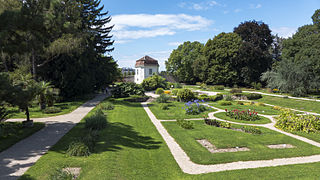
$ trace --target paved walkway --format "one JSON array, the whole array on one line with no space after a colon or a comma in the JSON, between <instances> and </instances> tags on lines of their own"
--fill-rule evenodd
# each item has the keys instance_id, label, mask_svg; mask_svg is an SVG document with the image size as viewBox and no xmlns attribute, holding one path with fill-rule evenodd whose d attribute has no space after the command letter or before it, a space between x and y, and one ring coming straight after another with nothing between
<instances>
[{"instance_id":1,"label":"paved walkway","mask_svg":"<svg viewBox=\"0 0 320 180\"><path fill-rule=\"evenodd\" d=\"M268 160L246 161L241 161L229 163L225 163L212 165L205 165L197 164L191 161L189 157L175 140L167 131L161 123L155 116L148 107L147 102L141 104L154 125L167 144L174 158L182 170L184 172L190 174L200 174L204 173L217 172L229 170L235 170L253 168L269 167L285 165L300 164L318 162L320 162L320 155L305 156L301 157L283 158ZM246 125L259 126L268 128L300 140L318 147L320 147L320 143L310 140L306 138L282 131L274 127L275 121L272 116L263 115L271 120L272 122L268 124L251 124L237 123L228 121L228 122L237 124ZM209 118L212 118L215 113L223 112L225 111L220 109L216 108L218 111L209 114ZM221 121L227 121L222 119L221 119L213 117Z\"/></svg>"},{"instance_id":2,"label":"paved walkway","mask_svg":"<svg viewBox=\"0 0 320 180\"><path fill-rule=\"evenodd\" d=\"M82 119L101 101L106 98L106 95L97 95L95 98L85 103L69 114L53 117L32 119L36 122L43 122L47 125L44 128L25 139L24 139L12 146L8 149L0 153L0 180L14 179L18 179L22 175L43 155L61 138L73 127ZM9 120L10 121L18 121L19 119Z\"/></svg>"}]
</instances>

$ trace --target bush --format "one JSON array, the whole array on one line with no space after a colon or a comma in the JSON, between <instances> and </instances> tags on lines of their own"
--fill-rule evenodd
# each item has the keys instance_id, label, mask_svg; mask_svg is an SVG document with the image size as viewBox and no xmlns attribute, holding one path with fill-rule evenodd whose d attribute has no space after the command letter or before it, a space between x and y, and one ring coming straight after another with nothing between
<instances>
[{"instance_id":1,"label":"bush","mask_svg":"<svg viewBox=\"0 0 320 180\"><path fill-rule=\"evenodd\" d=\"M155 92L155 94L163 94L164 93L164 89L162 88L157 88Z\"/></svg>"},{"instance_id":2,"label":"bush","mask_svg":"<svg viewBox=\"0 0 320 180\"><path fill-rule=\"evenodd\" d=\"M243 105L245 104L241 101L237 101L237 104L239 105Z\"/></svg>"},{"instance_id":3,"label":"bush","mask_svg":"<svg viewBox=\"0 0 320 180\"><path fill-rule=\"evenodd\" d=\"M167 103L170 99L171 98L170 95L165 94L161 94L157 99L156 97L156 102L161 103Z\"/></svg>"},{"instance_id":4,"label":"bush","mask_svg":"<svg viewBox=\"0 0 320 180\"><path fill-rule=\"evenodd\" d=\"M222 106L225 106L232 105L232 102L230 101L219 101L218 104Z\"/></svg>"},{"instance_id":5,"label":"bush","mask_svg":"<svg viewBox=\"0 0 320 180\"><path fill-rule=\"evenodd\" d=\"M254 104L257 106L267 106L263 103L259 102Z\"/></svg>"},{"instance_id":6,"label":"bush","mask_svg":"<svg viewBox=\"0 0 320 180\"><path fill-rule=\"evenodd\" d=\"M198 98L199 100L208 101L210 100L210 97L209 96L205 94L202 94L198 96Z\"/></svg>"},{"instance_id":7,"label":"bush","mask_svg":"<svg viewBox=\"0 0 320 180\"><path fill-rule=\"evenodd\" d=\"M229 111L226 109L225 108L226 114L226 116L230 116L228 117L238 120L251 121L255 121L260 119L259 115L258 117L258 111L257 113L254 109L253 111L251 110L241 111L237 109L236 109Z\"/></svg>"},{"instance_id":8,"label":"bush","mask_svg":"<svg viewBox=\"0 0 320 180\"><path fill-rule=\"evenodd\" d=\"M108 102L104 103L99 104L98 108L102 110L113 110L114 109L114 105L112 103Z\"/></svg>"},{"instance_id":9,"label":"bush","mask_svg":"<svg viewBox=\"0 0 320 180\"><path fill-rule=\"evenodd\" d=\"M308 133L313 132L319 132L320 130L320 118L319 116L311 115L312 114L304 115L298 115L294 112L288 109L283 109L281 113L277 119L277 121L275 125L277 128L289 131L300 131Z\"/></svg>"},{"instance_id":10,"label":"bush","mask_svg":"<svg viewBox=\"0 0 320 180\"><path fill-rule=\"evenodd\" d=\"M195 99L195 94L189 89L181 89L180 91L179 89L177 96L180 102L181 101L185 101L183 102L187 101L190 101Z\"/></svg>"},{"instance_id":11,"label":"bush","mask_svg":"<svg viewBox=\"0 0 320 180\"><path fill-rule=\"evenodd\" d=\"M194 129L194 124L190 121L189 121L182 119L178 119L177 122L177 124L181 127L185 129Z\"/></svg>"},{"instance_id":12,"label":"bush","mask_svg":"<svg viewBox=\"0 0 320 180\"><path fill-rule=\"evenodd\" d=\"M136 95L143 96L144 94L144 89L140 86L134 83L119 83L112 91L112 93L113 97L118 98L128 97L132 95Z\"/></svg>"},{"instance_id":13,"label":"bush","mask_svg":"<svg viewBox=\"0 0 320 180\"><path fill-rule=\"evenodd\" d=\"M81 142L82 142L86 145L87 145L90 151L93 152L97 141L99 136L99 134L97 130L90 130L88 134L82 138L81 137Z\"/></svg>"},{"instance_id":14,"label":"bush","mask_svg":"<svg viewBox=\"0 0 320 180\"><path fill-rule=\"evenodd\" d=\"M160 109L165 110L169 110L169 105L167 104L161 104L160 107Z\"/></svg>"},{"instance_id":15,"label":"bush","mask_svg":"<svg viewBox=\"0 0 320 180\"><path fill-rule=\"evenodd\" d=\"M214 96L210 96L210 100L213 101L213 102L218 101L223 99L223 95L222 94L218 94Z\"/></svg>"},{"instance_id":16,"label":"bush","mask_svg":"<svg viewBox=\"0 0 320 180\"><path fill-rule=\"evenodd\" d=\"M205 123L206 124L212 126L224 128L230 129L232 125L231 124L231 123L226 122L222 122L215 119L212 120L208 119L204 119Z\"/></svg>"},{"instance_id":17,"label":"bush","mask_svg":"<svg viewBox=\"0 0 320 180\"><path fill-rule=\"evenodd\" d=\"M231 95L226 95L224 98L225 101L232 101L233 100Z\"/></svg>"},{"instance_id":18,"label":"bush","mask_svg":"<svg viewBox=\"0 0 320 180\"><path fill-rule=\"evenodd\" d=\"M248 93L250 94L245 94L245 95L248 99L249 100L254 100L262 98L262 95L260 94L252 93Z\"/></svg>"},{"instance_id":19,"label":"bush","mask_svg":"<svg viewBox=\"0 0 320 180\"><path fill-rule=\"evenodd\" d=\"M191 115L196 115L201 113L207 110L207 108L203 105L199 104L199 100L194 100L196 101L190 101L186 103L185 102L185 106L186 114Z\"/></svg>"},{"instance_id":20,"label":"bush","mask_svg":"<svg viewBox=\"0 0 320 180\"><path fill-rule=\"evenodd\" d=\"M207 89L207 85L205 83L201 83L200 86L201 89L206 90Z\"/></svg>"},{"instance_id":21,"label":"bush","mask_svg":"<svg viewBox=\"0 0 320 180\"><path fill-rule=\"evenodd\" d=\"M251 82L252 87L256 90L260 90L262 86L262 84L260 83L253 82L252 84Z\"/></svg>"},{"instance_id":22,"label":"bush","mask_svg":"<svg viewBox=\"0 0 320 180\"><path fill-rule=\"evenodd\" d=\"M69 172L62 169L58 169L56 170L55 170L53 174L50 175L50 180L73 180L74 178L72 174L72 173Z\"/></svg>"},{"instance_id":23,"label":"bush","mask_svg":"<svg viewBox=\"0 0 320 180\"><path fill-rule=\"evenodd\" d=\"M226 88L222 85L216 85L212 87L214 88L212 89L217 90L224 90Z\"/></svg>"},{"instance_id":24,"label":"bush","mask_svg":"<svg viewBox=\"0 0 320 180\"><path fill-rule=\"evenodd\" d=\"M67 155L72 156L88 156L90 155L90 151L88 146L84 143L80 141L75 141L71 142L69 146L67 151Z\"/></svg>"},{"instance_id":25,"label":"bush","mask_svg":"<svg viewBox=\"0 0 320 180\"><path fill-rule=\"evenodd\" d=\"M142 95L144 96L136 95L131 95L131 96L123 100L130 102L144 102L148 100L150 98L148 96Z\"/></svg>"},{"instance_id":26,"label":"bush","mask_svg":"<svg viewBox=\"0 0 320 180\"><path fill-rule=\"evenodd\" d=\"M171 91L172 95L177 96L179 89L174 89Z\"/></svg>"},{"instance_id":27,"label":"bush","mask_svg":"<svg viewBox=\"0 0 320 180\"><path fill-rule=\"evenodd\" d=\"M242 90L237 88L232 88L230 91L230 93L234 94L235 93L242 93Z\"/></svg>"},{"instance_id":28,"label":"bush","mask_svg":"<svg viewBox=\"0 0 320 180\"><path fill-rule=\"evenodd\" d=\"M96 114L86 117L85 118L85 128L92 130L99 130L104 129L107 125L107 121L106 117L103 112L99 109L94 113Z\"/></svg>"},{"instance_id":29,"label":"bush","mask_svg":"<svg viewBox=\"0 0 320 180\"><path fill-rule=\"evenodd\" d=\"M245 127L240 128L244 131L244 132L254 134L262 134L262 131L258 128L247 126Z\"/></svg>"},{"instance_id":30,"label":"bush","mask_svg":"<svg viewBox=\"0 0 320 180\"><path fill-rule=\"evenodd\" d=\"M53 106L52 107L48 107L42 111L45 113L48 114L52 114L61 112L61 108Z\"/></svg>"},{"instance_id":31,"label":"bush","mask_svg":"<svg viewBox=\"0 0 320 180\"><path fill-rule=\"evenodd\" d=\"M142 84L140 85L142 86L144 90L149 91L156 90L158 88L166 88L167 86L166 80L162 77L158 75L154 75L152 76L147 78L143 80Z\"/></svg>"}]
</instances>

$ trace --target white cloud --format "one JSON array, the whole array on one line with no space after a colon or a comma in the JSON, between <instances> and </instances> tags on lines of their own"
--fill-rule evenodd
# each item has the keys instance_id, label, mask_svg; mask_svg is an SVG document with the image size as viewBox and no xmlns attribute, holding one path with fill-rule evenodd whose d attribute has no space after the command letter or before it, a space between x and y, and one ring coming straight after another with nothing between
<instances>
[{"instance_id":1,"label":"white cloud","mask_svg":"<svg viewBox=\"0 0 320 180\"><path fill-rule=\"evenodd\" d=\"M291 37L292 35L296 33L297 29L298 28L290 27L280 27L278 28L272 28L273 35L274 34L278 34L278 36L285 38Z\"/></svg>"},{"instance_id":2,"label":"white cloud","mask_svg":"<svg viewBox=\"0 0 320 180\"><path fill-rule=\"evenodd\" d=\"M179 45L184 43L181 42L169 42L168 45L173 46L179 46Z\"/></svg>"},{"instance_id":3,"label":"white cloud","mask_svg":"<svg viewBox=\"0 0 320 180\"><path fill-rule=\"evenodd\" d=\"M238 13L243 10L238 8L233 11L236 13Z\"/></svg>"},{"instance_id":4,"label":"white cloud","mask_svg":"<svg viewBox=\"0 0 320 180\"><path fill-rule=\"evenodd\" d=\"M249 8L252 9L258 9L262 7L262 5L260 4L249 4Z\"/></svg>"},{"instance_id":5,"label":"white cloud","mask_svg":"<svg viewBox=\"0 0 320 180\"><path fill-rule=\"evenodd\" d=\"M215 6L219 6L220 4L215 1L205 1L197 3L189 2L183 2L178 4L178 6L182 8L186 8L196 10L207 10Z\"/></svg>"},{"instance_id":6,"label":"white cloud","mask_svg":"<svg viewBox=\"0 0 320 180\"><path fill-rule=\"evenodd\" d=\"M113 17L111 22L115 25L113 32L115 38L123 40L144 38L160 36L169 35L174 35L178 30L182 30L191 31L201 30L207 27L214 22L212 21L200 16L194 16L183 14L154 14L156 15L150 14L123 14L121 15L117 15Z\"/></svg>"}]
</instances>

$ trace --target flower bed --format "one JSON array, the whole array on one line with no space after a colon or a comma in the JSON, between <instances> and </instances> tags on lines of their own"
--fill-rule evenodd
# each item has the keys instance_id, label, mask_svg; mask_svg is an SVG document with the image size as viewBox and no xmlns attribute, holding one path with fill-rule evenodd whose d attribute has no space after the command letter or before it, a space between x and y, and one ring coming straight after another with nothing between
<instances>
[{"instance_id":1,"label":"flower bed","mask_svg":"<svg viewBox=\"0 0 320 180\"><path fill-rule=\"evenodd\" d=\"M253 111L249 109L245 111L241 111L237 109L236 109L229 111L227 110L229 109L225 109L226 113L226 115L234 119L248 121L255 121L260 119L259 115L258 117L258 111L257 113L254 109Z\"/></svg>"},{"instance_id":2,"label":"flower bed","mask_svg":"<svg viewBox=\"0 0 320 180\"><path fill-rule=\"evenodd\" d=\"M203 105L199 104L199 102L205 102L202 100L203 101L197 100L193 100L195 101L190 101L186 103L185 102L185 106L186 114L191 115L196 115L201 113L207 110L207 108Z\"/></svg>"}]
</instances>

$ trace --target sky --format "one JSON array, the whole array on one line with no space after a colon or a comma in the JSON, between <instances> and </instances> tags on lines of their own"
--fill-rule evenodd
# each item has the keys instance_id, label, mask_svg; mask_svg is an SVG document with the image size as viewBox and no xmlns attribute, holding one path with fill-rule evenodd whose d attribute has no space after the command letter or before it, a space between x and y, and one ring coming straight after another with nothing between
<instances>
[{"instance_id":1,"label":"sky","mask_svg":"<svg viewBox=\"0 0 320 180\"><path fill-rule=\"evenodd\" d=\"M165 62L169 57L171 52L181 44L186 41L198 41L205 44L207 40L212 38L222 32L230 32L242 22L252 20L261 21L268 24L273 34L277 34L282 37L288 38L294 34L298 27L312 23L311 17L316 9L320 9L320 0L194 0L190 1L178 0L102 0L105 9L113 19L106 25L115 25L110 34L113 35L114 45L114 51L110 53L118 63L120 67L134 67L135 61L146 55L150 56L158 60L160 65L160 72L165 70Z\"/></svg>"}]
</instances>

